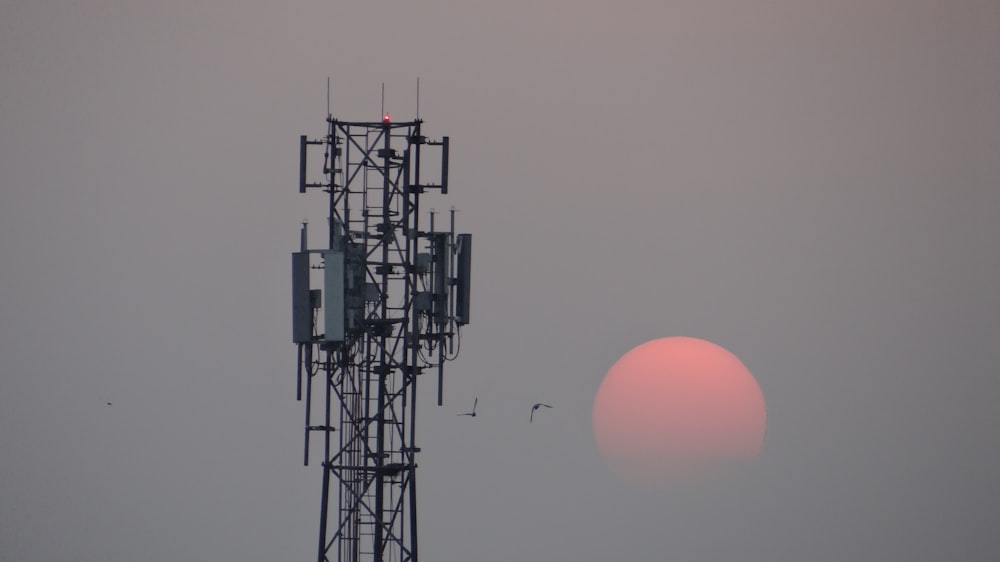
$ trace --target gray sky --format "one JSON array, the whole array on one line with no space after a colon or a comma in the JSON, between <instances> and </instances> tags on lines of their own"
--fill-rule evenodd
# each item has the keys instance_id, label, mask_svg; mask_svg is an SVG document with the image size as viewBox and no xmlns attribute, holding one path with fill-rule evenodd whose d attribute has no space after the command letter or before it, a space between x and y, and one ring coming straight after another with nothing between
<instances>
[{"instance_id":1,"label":"gray sky","mask_svg":"<svg viewBox=\"0 0 1000 562\"><path fill-rule=\"evenodd\" d=\"M452 137L452 192L438 207L459 207L460 228L475 237L472 318L459 360L449 365L444 408L433 406L433 385L424 385L418 438L421 557L442 562L469 560L885 561L994 560L1000 557L1000 451L995 444L1000 421L1000 250L1000 5L992 0L838 1L464 0L259 2L98 0L68 3L4 0L0 6L0 557L6 561L311 560L316 548L321 468L301 466L302 404L295 402L288 257L316 200L296 193L298 135L324 133L326 76L332 80L332 113L345 119L377 119L383 81L391 114L413 117L417 76L427 131ZM768 402L766 450L753 467L709 489L653 493L617 482L596 452L589 423L593 396L606 370L631 346L669 334L707 338L736 353L756 376ZM526 424L535 400L555 405L538 424ZM479 395L480 417L456 418Z\"/></svg>"}]
</instances>

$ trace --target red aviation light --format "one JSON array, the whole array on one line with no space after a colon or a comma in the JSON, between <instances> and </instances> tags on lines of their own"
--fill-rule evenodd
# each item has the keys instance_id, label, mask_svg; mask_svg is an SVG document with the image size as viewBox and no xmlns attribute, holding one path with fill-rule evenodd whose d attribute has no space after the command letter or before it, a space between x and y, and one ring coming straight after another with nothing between
<instances>
[{"instance_id":1,"label":"red aviation light","mask_svg":"<svg viewBox=\"0 0 1000 562\"><path fill-rule=\"evenodd\" d=\"M390 115L389 113L385 113L383 116L383 122L385 123L389 123L391 120Z\"/></svg>"}]
</instances>

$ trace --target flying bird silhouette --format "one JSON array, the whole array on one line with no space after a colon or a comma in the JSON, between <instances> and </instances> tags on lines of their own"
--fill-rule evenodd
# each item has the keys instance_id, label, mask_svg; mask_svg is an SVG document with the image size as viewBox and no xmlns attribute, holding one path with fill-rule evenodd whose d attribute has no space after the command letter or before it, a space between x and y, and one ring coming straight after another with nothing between
<instances>
[{"instance_id":1,"label":"flying bird silhouette","mask_svg":"<svg viewBox=\"0 0 1000 562\"><path fill-rule=\"evenodd\" d=\"M465 416L476 417L476 409L478 402L478 397L475 397L474 404L472 411L468 413L456 414L460 416Z\"/></svg>"},{"instance_id":2,"label":"flying bird silhouette","mask_svg":"<svg viewBox=\"0 0 1000 562\"><path fill-rule=\"evenodd\" d=\"M541 407L552 408L552 406L547 404L541 403L537 403L533 405L529 419L529 423L533 423L533 416L536 410L537 410Z\"/></svg>"}]
</instances>

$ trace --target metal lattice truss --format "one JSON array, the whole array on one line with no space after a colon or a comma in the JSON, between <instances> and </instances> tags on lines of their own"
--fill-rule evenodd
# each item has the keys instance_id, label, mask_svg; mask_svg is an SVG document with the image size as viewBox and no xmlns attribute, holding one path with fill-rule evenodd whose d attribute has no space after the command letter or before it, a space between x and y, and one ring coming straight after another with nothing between
<instances>
[{"instance_id":1,"label":"metal lattice truss","mask_svg":"<svg viewBox=\"0 0 1000 562\"><path fill-rule=\"evenodd\" d=\"M322 434L324 467L318 562L407 561L417 561L415 412L417 378L427 368L437 368L439 379L458 330L450 288L453 283L451 254L455 251L453 218L450 232L435 232L433 212L426 231L419 230L420 195L430 188L447 193L447 136L440 143L421 136L421 120L393 124L387 117L382 122L346 122L328 118L329 132L323 140L303 140L302 188L319 188L329 194L329 248L345 263L343 338L331 339L315 325L312 341L299 343L300 370L306 371L306 461L308 465L310 435ZM323 182L305 183L305 145L323 146ZM434 169L436 183L422 183L421 151L443 146L440 173ZM325 397L315 396L316 405L324 407L323 424L313 425L314 385L323 380ZM328 302L337 295L323 295Z\"/></svg>"}]
</instances>

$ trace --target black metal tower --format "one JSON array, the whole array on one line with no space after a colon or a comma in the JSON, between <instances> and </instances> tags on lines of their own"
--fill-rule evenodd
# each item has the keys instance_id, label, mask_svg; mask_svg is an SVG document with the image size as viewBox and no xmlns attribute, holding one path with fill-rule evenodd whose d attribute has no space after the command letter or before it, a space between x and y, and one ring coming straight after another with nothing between
<instances>
[{"instance_id":1,"label":"black metal tower","mask_svg":"<svg viewBox=\"0 0 1000 562\"><path fill-rule=\"evenodd\" d=\"M293 339L298 349L297 399L305 399L305 433L304 464L309 465L311 438L321 439L323 473L317 562L417 562L416 431L417 382L425 372L436 372L438 405L442 403L443 365L457 354L462 326L469 322L471 235L454 233L454 210L447 231L435 231L433 210L425 227L420 220L421 198L448 193L448 136L434 141L421 134L422 119L394 123L387 113L380 122L349 122L327 117L327 136L319 139L300 138L300 193L323 192L328 195L328 237L322 249L309 249L306 225L302 226L300 251L293 254ZM322 171L312 164L322 147ZM437 156L434 166L422 166L422 158Z\"/></svg>"}]
</instances>

